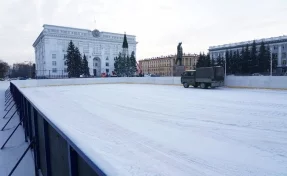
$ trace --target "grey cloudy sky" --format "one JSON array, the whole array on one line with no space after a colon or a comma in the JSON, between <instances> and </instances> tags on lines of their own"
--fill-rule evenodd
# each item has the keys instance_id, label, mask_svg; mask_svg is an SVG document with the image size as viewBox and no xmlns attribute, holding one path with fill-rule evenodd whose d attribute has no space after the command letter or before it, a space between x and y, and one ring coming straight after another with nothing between
<instances>
[{"instance_id":1,"label":"grey cloudy sky","mask_svg":"<svg viewBox=\"0 0 287 176\"><path fill-rule=\"evenodd\" d=\"M174 0L0 0L0 58L9 63L34 60L34 51L32 44L35 40L41 31L43 24L49 24L89 29L97 28L102 31L115 32L121 33L126 32L137 36L138 45L137 48L137 59L176 53L176 46L178 42L183 41L183 48L185 53L199 53L201 50L206 52L209 46L275 36L287 35L287 0ZM94 22L94 16L96 19L96 26Z\"/></svg>"}]
</instances>

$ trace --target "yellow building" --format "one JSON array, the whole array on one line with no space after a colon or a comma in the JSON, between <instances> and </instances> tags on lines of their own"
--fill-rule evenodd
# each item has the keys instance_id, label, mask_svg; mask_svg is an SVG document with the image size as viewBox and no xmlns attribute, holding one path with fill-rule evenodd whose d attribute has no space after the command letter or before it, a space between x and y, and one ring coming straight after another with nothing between
<instances>
[{"instance_id":1,"label":"yellow building","mask_svg":"<svg viewBox=\"0 0 287 176\"><path fill-rule=\"evenodd\" d=\"M143 74L152 74L162 76L173 76L173 67L175 66L176 56L177 55L167 55L169 56L164 56L152 58L144 59L139 61L139 62L140 70L141 68ZM185 70L195 69L197 61L199 57L198 55L194 54L185 54L184 53L182 63L184 67L185 65Z\"/></svg>"}]
</instances>

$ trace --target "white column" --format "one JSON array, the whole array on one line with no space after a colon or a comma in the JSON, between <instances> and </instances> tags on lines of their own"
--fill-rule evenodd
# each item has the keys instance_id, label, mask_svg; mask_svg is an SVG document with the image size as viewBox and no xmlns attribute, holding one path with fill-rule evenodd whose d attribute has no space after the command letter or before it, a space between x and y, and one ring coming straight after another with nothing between
<instances>
[{"instance_id":1,"label":"white column","mask_svg":"<svg viewBox=\"0 0 287 176\"><path fill-rule=\"evenodd\" d=\"M280 67L282 64L282 46L280 45L278 45L278 66Z\"/></svg>"},{"instance_id":2,"label":"white column","mask_svg":"<svg viewBox=\"0 0 287 176\"><path fill-rule=\"evenodd\" d=\"M93 59L94 57L91 53L91 58L87 58L88 62L89 69L90 75L94 76L92 75L94 75L93 72Z\"/></svg>"},{"instance_id":3,"label":"white column","mask_svg":"<svg viewBox=\"0 0 287 176\"><path fill-rule=\"evenodd\" d=\"M210 54L210 58L212 61L213 57L213 52L208 53Z\"/></svg>"}]
</instances>

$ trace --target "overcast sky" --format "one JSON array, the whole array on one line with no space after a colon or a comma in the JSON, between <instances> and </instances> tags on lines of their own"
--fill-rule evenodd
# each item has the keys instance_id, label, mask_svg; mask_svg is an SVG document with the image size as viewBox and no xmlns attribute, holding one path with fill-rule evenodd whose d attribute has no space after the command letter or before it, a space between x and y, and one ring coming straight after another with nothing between
<instances>
[{"instance_id":1,"label":"overcast sky","mask_svg":"<svg viewBox=\"0 0 287 176\"><path fill-rule=\"evenodd\" d=\"M140 59L176 53L176 45L182 40L184 53L198 53L201 51L207 51L209 46L254 39L287 35L287 0L0 0L0 59L6 61L10 64L14 62L34 61L34 50L32 45L42 29L43 24L50 24L88 29L92 29L96 28L102 31L121 33L136 35L138 43L137 48L137 59ZM96 24L93 22L96 17Z\"/></svg>"}]
</instances>

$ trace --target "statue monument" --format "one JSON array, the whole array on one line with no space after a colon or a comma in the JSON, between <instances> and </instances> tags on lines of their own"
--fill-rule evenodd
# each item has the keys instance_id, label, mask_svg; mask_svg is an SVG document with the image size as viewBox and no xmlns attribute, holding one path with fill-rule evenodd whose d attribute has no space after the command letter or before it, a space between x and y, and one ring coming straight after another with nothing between
<instances>
[{"instance_id":1,"label":"statue monument","mask_svg":"<svg viewBox=\"0 0 287 176\"><path fill-rule=\"evenodd\" d=\"M182 62L183 50L181 44L182 46L182 42L180 42L177 47L177 56L175 64L177 65L178 60L179 62L179 66L182 66Z\"/></svg>"},{"instance_id":2,"label":"statue monument","mask_svg":"<svg viewBox=\"0 0 287 176\"><path fill-rule=\"evenodd\" d=\"M176 59L175 64L173 67L173 76L181 76L181 74L185 71L185 67L182 64L183 54L183 50L181 44L182 46L182 42L180 42L177 47L177 55ZM179 65L178 63L179 61Z\"/></svg>"}]
</instances>

